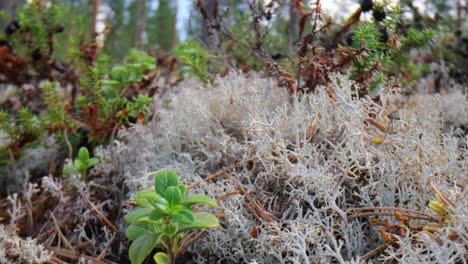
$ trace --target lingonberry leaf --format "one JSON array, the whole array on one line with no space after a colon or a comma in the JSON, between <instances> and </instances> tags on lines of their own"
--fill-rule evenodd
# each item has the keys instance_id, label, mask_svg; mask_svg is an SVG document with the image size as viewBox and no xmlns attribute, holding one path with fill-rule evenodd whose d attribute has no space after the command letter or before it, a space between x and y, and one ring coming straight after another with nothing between
<instances>
[{"instance_id":1,"label":"lingonberry leaf","mask_svg":"<svg viewBox=\"0 0 468 264\"><path fill-rule=\"evenodd\" d=\"M170 169L161 169L156 173L155 180L155 189L158 194L163 195L167 188L171 186L179 186L178 177L175 171Z\"/></svg>"},{"instance_id":2,"label":"lingonberry leaf","mask_svg":"<svg viewBox=\"0 0 468 264\"><path fill-rule=\"evenodd\" d=\"M160 235L156 235L146 234L135 239L130 246L129 251L129 257L132 263L134 264L138 264L142 263L144 259L145 259L155 246L160 238Z\"/></svg>"}]
</instances>

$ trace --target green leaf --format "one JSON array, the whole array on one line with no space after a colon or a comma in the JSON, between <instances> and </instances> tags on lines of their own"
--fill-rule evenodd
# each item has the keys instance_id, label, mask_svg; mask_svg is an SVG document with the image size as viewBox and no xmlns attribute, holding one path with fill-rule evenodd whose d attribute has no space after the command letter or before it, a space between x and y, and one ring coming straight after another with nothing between
<instances>
[{"instance_id":1,"label":"green leaf","mask_svg":"<svg viewBox=\"0 0 468 264\"><path fill-rule=\"evenodd\" d=\"M161 197L160 199L155 199L157 200L152 201L152 207L156 209L157 208L161 210L165 213L167 214L171 213L171 210L168 202L165 198Z\"/></svg>"},{"instance_id":2,"label":"green leaf","mask_svg":"<svg viewBox=\"0 0 468 264\"><path fill-rule=\"evenodd\" d=\"M197 204L206 204L213 207L217 207L217 203L216 200L212 199L206 195L204 194L190 194L183 199L182 204L190 205Z\"/></svg>"},{"instance_id":3,"label":"green leaf","mask_svg":"<svg viewBox=\"0 0 468 264\"><path fill-rule=\"evenodd\" d=\"M135 195L135 199L139 206L142 207L148 208L149 207L154 207L153 203L155 202L153 201L159 201L158 204L159 203L163 203L161 204L167 203L167 201L153 190L144 190L139 192ZM159 200L163 200L165 201L160 201Z\"/></svg>"},{"instance_id":4,"label":"green leaf","mask_svg":"<svg viewBox=\"0 0 468 264\"><path fill-rule=\"evenodd\" d=\"M133 211L132 211L125 216L125 219L127 223L130 223L135 221L141 218L149 216L152 211L154 210L151 208L139 208Z\"/></svg>"},{"instance_id":5,"label":"green leaf","mask_svg":"<svg viewBox=\"0 0 468 264\"><path fill-rule=\"evenodd\" d=\"M144 235L139 237L135 240L134 240L130 246L129 251L129 257L132 263L137 264L139 264L143 262L143 261L153 249L160 238L160 236L156 235L152 235L146 234Z\"/></svg>"},{"instance_id":6,"label":"green leaf","mask_svg":"<svg viewBox=\"0 0 468 264\"><path fill-rule=\"evenodd\" d=\"M132 222L127 228L125 232L125 234L129 240L134 240L141 236L146 234L151 235L155 235L162 234L161 228L159 224L150 223L144 222L146 223L140 222Z\"/></svg>"},{"instance_id":7,"label":"green leaf","mask_svg":"<svg viewBox=\"0 0 468 264\"><path fill-rule=\"evenodd\" d=\"M182 195L178 186L169 186L165 192L164 196L166 199L169 205L169 209L172 211L176 206L181 204L182 200Z\"/></svg>"},{"instance_id":8,"label":"green leaf","mask_svg":"<svg viewBox=\"0 0 468 264\"><path fill-rule=\"evenodd\" d=\"M182 224L193 224L195 220L193 212L190 210L183 209L181 211L174 215L174 220Z\"/></svg>"},{"instance_id":9,"label":"green leaf","mask_svg":"<svg viewBox=\"0 0 468 264\"><path fill-rule=\"evenodd\" d=\"M64 168L63 173L66 174L74 174L78 173L78 171L76 167L72 165L73 166L68 166Z\"/></svg>"},{"instance_id":10,"label":"green leaf","mask_svg":"<svg viewBox=\"0 0 468 264\"><path fill-rule=\"evenodd\" d=\"M99 159L95 157L92 157L94 158L89 159L89 161L87 165L88 168L93 166L97 164L98 162L99 164Z\"/></svg>"},{"instance_id":11,"label":"green leaf","mask_svg":"<svg viewBox=\"0 0 468 264\"><path fill-rule=\"evenodd\" d=\"M120 83L120 84L124 84L127 83L128 79L128 73L126 68L122 66L117 66L119 67L114 67L111 72L112 79Z\"/></svg>"},{"instance_id":12,"label":"green leaf","mask_svg":"<svg viewBox=\"0 0 468 264\"><path fill-rule=\"evenodd\" d=\"M178 188L180 189L182 195L183 197L188 187L187 186L183 184L179 184Z\"/></svg>"},{"instance_id":13,"label":"green leaf","mask_svg":"<svg viewBox=\"0 0 468 264\"><path fill-rule=\"evenodd\" d=\"M172 239L173 250L174 252L178 252L180 248L179 249L180 244L181 243L179 243L182 237L183 237L181 233L179 231L179 233L175 235Z\"/></svg>"},{"instance_id":14,"label":"green leaf","mask_svg":"<svg viewBox=\"0 0 468 264\"><path fill-rule=\"evenodd\" d=\"M162 169L157 172L156 171L155 182L155 189L158 194L163 195L167 188L171 186L178 186L179 183L177 174L174 170L170 169Z\"/></svg>"},{"instance_id":15,"label":"green leaf","mask_svg":"<svg viewBox=\"0 0 468 264\"><path fill-rule=\"evenodd\" d=\"M162 210L158 208L154 208L156 209L153 209L149 216L149 219L152 221L158 221L160 220L167 215L169 214L167 213Z\"/></svg>"},{"instance_id":16,"label":"green leaf","mask_svg":"<svg viewBox=\"0 0 468 264\"><path fill-rule=\"evenodd\" d=\"M119 86L121 84L117 81L111 80L102 80L101 83L104 86L109 86L114 87L114 88Z\"/></svg>"},{"instance_id":17,"label":"green leaf","mask_svg":"<svg viewBox=\"0 0 468 264\"><path fill-rule=\"evenodd\" d=\"M139 208L132 211L125 216L125 220L128 224L129 223L133 222L143 217L149 216L149 214L154 210L150 208Z\"/></svg>"},{"instance_id":18,"label":"green leaf","mask_svg":"<svg viewBox=\"0 0 468 264\"><path fill-rule=\"evenodd\" d=\"M177 225L173 223L171 223L162 227L162 232L167 235L167 236L171 238L175 235L177 234L178 230L179 229Z\"/></svg>"},{"instance_id":19,"label":"green leaf","mask_svg":"<svg viewBox=\"0 0 468 264\"><path fill-rule=\"evenodd\" d=\"M215 215L212 214L207 212L198 212L194 213L194 215L195 221L191 224L186 225L184 224L179 226L179 232L182 232L189 229L206 228L216 228L220 225L218 220Z\"/></svg>"},{"instance_id":20,"label":"green leaf","mask_svg":"<svg viewBox=\"0 0 468 264\"><path fill-rule=\"evenodd\" d=\"M168 255L162 252L157 252L153 257L153 258L156 263L157 264L171 264L171 261Z\"/></svg>"},{"instance_id":21,"label":"green leaf","mask_svg":"<svg viewBox=\"0 0 468 264\"><path fill-rule=\"evenodd\" d=\"M90 160L89 159L89 153L86 147L81 147L79 150L78 155L78 159L83 162L84 161Z\"/></svg>"},{"instance_id":22,"label":"green leaf","mask_svg":"<svg viewBox=\"0 0 468 264\"><path fill-rule=\"evenodd\" d=\"M76 171L81 171L86 169L86 166L85 165L81 160L77 159L75 160L74 161L74 167L78 170Z\"/></svg>"},{"instance_id":23,"label":"green leaf","mask_svg":"<svg viewBox=\"0 0 468 264\"><path fill-rule=\"evenodd\" d=\"M135 194L135 199L138 205L141 207L147 208L152 207L151 202L156 199L157 199L159 195L154 192L154 190L144 190Z\"/></svg>"}]
</instances>

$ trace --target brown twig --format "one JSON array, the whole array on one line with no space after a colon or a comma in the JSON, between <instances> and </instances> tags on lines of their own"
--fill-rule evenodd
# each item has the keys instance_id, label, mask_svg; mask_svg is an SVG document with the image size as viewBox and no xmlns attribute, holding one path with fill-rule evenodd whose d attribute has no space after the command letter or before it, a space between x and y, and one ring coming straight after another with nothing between
<instances>
[{"instance_id":1,"label":"brown twig","mask_svg":"<svg viewBox=\"0 0 468 264\"><path fill-rule=\"evenodd\" d=\"M224 174L233 169L243 164L243 163L252 161L256 159L256 157L252 157L235 163L221 169L210 175L207 178L203 179L207 182L213 180L214 178ZM196 182L188 186L188 189L191 189L195 187L200 183Z\"/></svg>"},{"instance_id":2,"label":"brown twig","mask_svg":"<svg viewBox=\"0 0 468 264\"><path fill-rule=\"evenodd\" d=\"M425 216L430 217L431 215L421 212L416 210L403 208L389 207L365 207L361 208L353 208L349 210L348 211L348 212L363 211L374 211L378 210L389 211L396 211L410 213Z\"/></svg>"},{"instance_id":3,"label":"brown twig","mask_svg":"<svg viewBox=\"0 0 468 264\"><path fill-rule=\"evenodd\" d=\"M109 221L108 218L103 215L99 210L86 196L82 194L82 196L86 201L91 208L91 210L96 216L97 217L113 231L116 232L118 232L118 228Z\"/></svg>"},{"instance_id":4,"label":"brown twig","mask_svg":"<svg viewBox=\"0 0 468 264\"><path fill-rule=\"evenodd\" d=\"M75 249L64 235L60 229L59 225L58 225L55 217L53 213L51 212L50 211L50 216L52 219L53 220L55 229L60 238L61 238L66 246L70 249L72 253L76 253L76 251Z\"/></svg>"},{"instance_id":5,"label":"brown twig","mask_svg":"<svg viewBox=\"0 0 468 264\"><path fill-rule=\"evenodd\" d=\"M387 131L387 127L381 123L371 118L366 118L365 121L366 121L378 128L381 132L386 133Z\"/></svg>"},{"instance_id":6,"label":"brown twig","mask_svg":"<svg viewBox=\"0 0 468 264\"><path fill-rule=\"evenodd\" d=\"M429 183L431 187L432 190L437 193L444 203L450 206L450 208L452 211L455 210L455 205L447 198L441 193L433 183Z\"/></svg>"},{"instance_id":7,"label":"brown twig","mask_svg":"<svg viewBox=\"0 0 468 264\"><path fill-rule=\"evenodd\" d=\"M226 216L226 214L224 213L215 213L214 215L218 218L225 218Z\"/></svg>"},{"instance_id":8,"label":"brown twig","mask_svg":"<svg viewBox=\"0 0 468 264\"><path fill-rule=\"evenodd\" d=\"M54 247L52 247L46 248L51 251L57 256L69 259L74 261L78 261L81 257L95 264L118 264L116 263L111 261L105 260L100 260L94 257L85 255L83 254L76 253L68 250Z\"/></svg>"},{"instance_id":9,"label":"brown twig","mask_svg":"<svg viewBox=\"0 0 468 264\"><path fill-rule=\"evenodd\" d=\"M67 264L67 262L62 261L55 256L51 256L50 261L49 259L50 263L55 264Z\"/></svg>"},{"instance_id":10,"label":"brown twig","mask_svg":"<svg viewBox=\"0 0 468 264\"><path fill-rule=\"evenodd\" d=\"M238 187L255 208L257 213L258 213L263 220L268 222L272 222L276 221L263 207L254 197L250 195L238 180L233 175L226 173L225 173Z\"/></svg>"},{"instance_id":11,"label":"brown twig","mask_svg":"<svg viewBox=\"0 0 468 264\"><path fill-rule=\"evenodd\" d=\"M365 213L360 213L349 215L348 214L347 219L362 218L362 217L375 216L395 216L394 213L390 212L363 212ZM431 221L436 222L438 222L438 219L432 216L412 215L405 215L407 216L414 219L419 219Z\"/></svg>"},{"instance_id":12,"label":"brown twig","mask_svg":"<svg viewBox=\"0 0 468 264\"><path fill-rule=\"evenodd\" d=\"M101 260L102 259L104 258L107 253L107 252L111 245L111 243L113 239L113 238L109 240L106 246L97 257L97 259Z\"/></svg>"},{"instance_id":13,"label":"brown twig","mask_svg":"<svg viewBox=\"0 0 468 264\"><path fill-rule=\"evenodd\" d=\"M177 251L177 255L181 255L182 254L194 243L199 239L207 232L206 230L202 230L194 236L189 238L189 239L186 243L185 241L181 247L180 246L178 253Z\"/></svg>"},{"instance_id":14,"label":"brown twig","mask_svg":"<svg viewBox=\"0 0 468 264\"><path fill-rule=\"evenodd\" d=\"M369 252L360 258L359 264L360 263L367 263L366 260L371 258L377 255L383 251L389 245L386 243L384 243L373 250Z\"/></svg>"},{"instance_id":15,"label":"brown twig","mask_svg":"<svg viewBox=\"0 0 468 264\"><path fill-rule=\"evenodd\" d=\"M245 203L244 202L243 207L246 208L254 217L254 218L258 220L258 221L262 221L263 220L256 212L252 207Z\"/></svg>"},{"instance_id":16,"label":"brown twig","mask_svg":"<svg viewBox=\"0 0 468 264\"><path fill-rule=\"evenodd\" d=\"M217 203L218 202L225 199L226 198L230 196L240 194L240 192L236 190L237 191L233 191L225 194L216 198Z\"/></svg>"}]
</instances>

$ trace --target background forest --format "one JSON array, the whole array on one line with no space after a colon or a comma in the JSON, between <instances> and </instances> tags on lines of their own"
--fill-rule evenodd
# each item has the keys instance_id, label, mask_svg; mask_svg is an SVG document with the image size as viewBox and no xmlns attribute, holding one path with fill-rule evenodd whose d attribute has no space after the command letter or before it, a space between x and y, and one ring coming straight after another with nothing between
<instances>
[{"instance_id":1,"label":"background forest","mask_svg":"<svg viewBox=\"0 0 468 264\"><path fill-rule=\"evenodd\" d=\"M468 244L467 154L468 106L467 97L468 73L468 3L464 0L337 0L333 1L271 0L133 0L31 0L4 0L0 1L0 197L0 263L424 263L466 263Z\"/></svg>"}]
</instances>

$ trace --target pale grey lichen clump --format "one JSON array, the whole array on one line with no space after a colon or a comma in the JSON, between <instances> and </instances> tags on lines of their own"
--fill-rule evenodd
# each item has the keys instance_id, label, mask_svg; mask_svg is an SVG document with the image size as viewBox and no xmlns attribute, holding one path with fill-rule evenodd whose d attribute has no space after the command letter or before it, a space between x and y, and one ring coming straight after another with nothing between
<instances>
[{"instance_id":1,"label":"pale grey lichen clump","mask_svg":"<svg viewBox=\"0 0 468 264\"><path fill-rule=\"evenodd\" d=\"M30 202L41 192L57 204L52 213L64 226L71 225L67 238L74 243L89 245L88 251L97 256L103 252L117 259L125 253L129 242L116 237L127 228L121 216L111 225L102 223L102 219L130 209L125 202L141 189L153 187L153 171L166 167L175 169L184 183L219 200L219 207L214 212L220 217L221 227L208 231L190 248L191 258L198 263L370 263L394 262L411 263L466 263L468 220L468 202L466 189L468 105L465 95L457 89L438 95L421 93L410 97L401 96L396 89L383 89L378 98L356 98L351 83L346 76L335 76L329 88L319 87L317 93L293 99L274 80L253 73L248 75L230 74L207 87L193 80L186 81L176 89L167 93L155 109L153 121L146 125L137 125L119 132L117 141L95 151L101 162L95 167L86 181L70 176L58 179L45 176L40 184L24 184L23 192L8 197L10 229L31 214ZM452 202L449 218L433 233L401 229L399 233L387 229L394 243L373 254L385 241L380 230L385 228L371 220L376 218L394 225L403 224L388 210L386 215L357 216L357 209L381 207L409 209L438 217L428 206L429 201L434 200L435 189ZM18 254L0 250L0 263L47 261L51 254L33 240L21 239L7 227L0 226L0 249L23 245ZM409 221L413 227L423 227L438 223L415 218ZM219 170L225 170L208 181L204 180ZM42 238L46 248L52 240ZM380 128L379 124L388 127L387 134Z\"/></svg>"},{"instance_id":2,"label":"pale grey lichen clump","mask_svg":"<svg viewBox=\"0 0 468 264\"><path fill-rule=\"evenodd\" d=\"M51 137L45 137L41 140L41 144L38 146L30 147L26 147L23 152L24 153L19 160L8 165L0 166L0 194L11 194L20 191L23 186L32 176L37 175L44 176L48 173L49 165L56 160L60 152L59 147L54 137L50 136ZM0 132L0 145L9 143L6 138L2 138L1 131Z\"/></svg>"},{"instance_id":3,"label":"pale grey lichen clump","mask_svg":"<svg viewBox=\"0 0 468 264\"><path fill-rule=\"evenodd\" d=\"M185 83L175 92L167 96L156 113L156 121L146 126L136 126L119 134L124 140L99 151L102 161L96 171L119 173L124 175L132 192L152 186L151 172L164 167L175 168L186 184L198 183L197 188L214 197L223 197L216 212L220 213L222 226L209 232L190 248L197 263L345 263L395 261L410 263L466 263L467 235L468 227L466 189L466 167L468 105L464 94L455 91L444 96L426 94L404 97L394 90L384 90L380 94L381 106L368 97L356 98L350 81L344 76L335 76L332 99L322 86L317 94L307 95L293 101L273 80L255 74L246 75L230 74L206 88L197 83ZM455 210L446 226L442 228L436 239L424 233L416 240L406 232L406 236L393 235L400 246L389 246L376 258L366 259L368 253L385 243L378 230L384 228L371 223L370 217L350 217L352 208L373 207L391 207L411 209L432 214L427 205L435 195L430 183L451 199L455 205ZM255 198L270 217L269 221L247 209L252 203L240 189L233 177ZM208 182L203 181L208 175L237 162L241 164ZM383 132L366 120L371 118L388 127L388 133ZM423 226L431 224L425 220L412 219L411 225ZM402 224L391 215L381 218L396 224Z\"/></svg>"},{"instance_id":4,"label":"pale grey lichen clump","mask_svg":"<svg viewBox=\"0 0 468 264\"><path fill-rule=\"evenodd\" d=\"M34 239L28 238L24 239L17 235L15 231L10 227L6 227L0 224L0 263L48 263L51 259L52 253L48 252L43 246L37 243ZM14 255L14 260L10 257Z\"/></svg>"}]
</instances>

